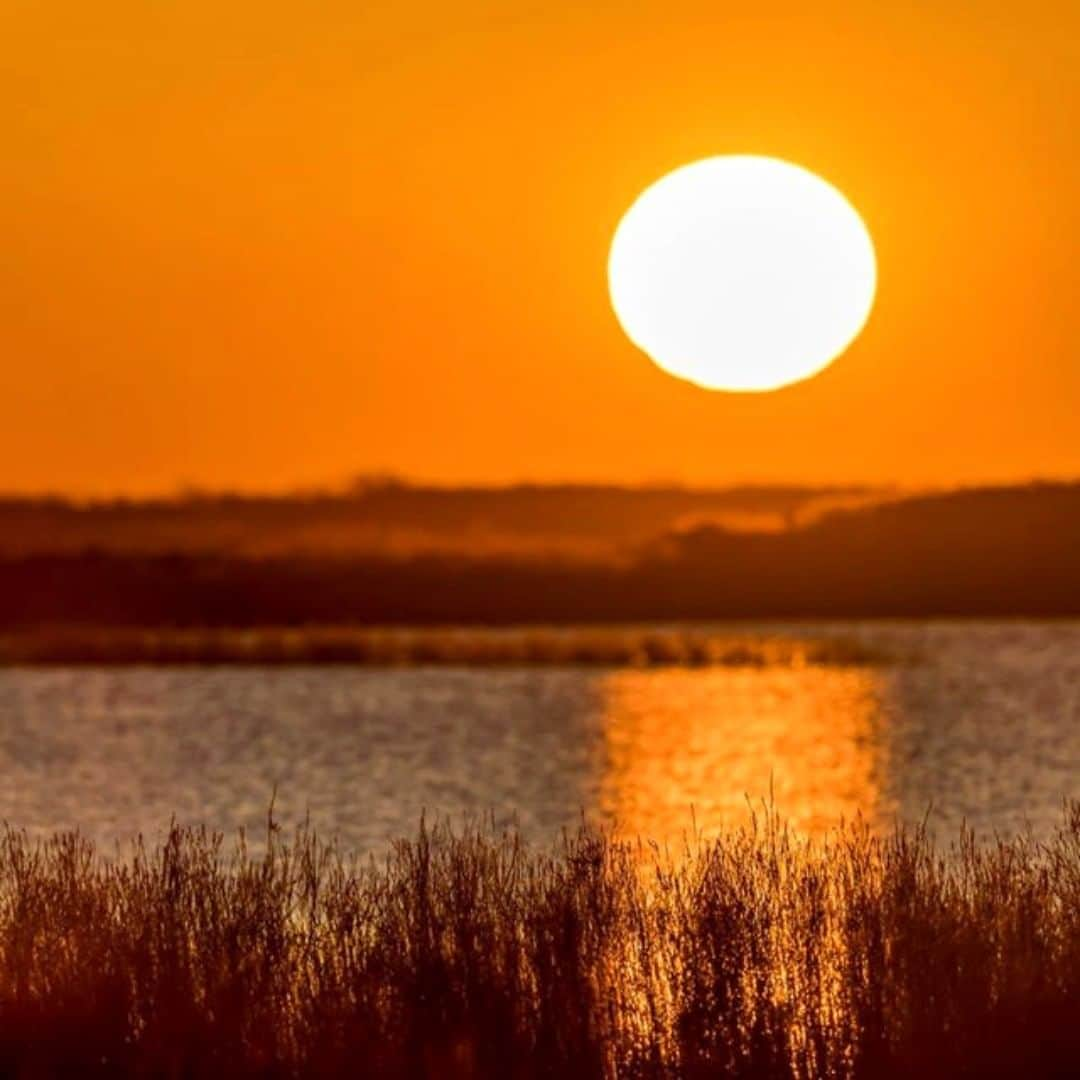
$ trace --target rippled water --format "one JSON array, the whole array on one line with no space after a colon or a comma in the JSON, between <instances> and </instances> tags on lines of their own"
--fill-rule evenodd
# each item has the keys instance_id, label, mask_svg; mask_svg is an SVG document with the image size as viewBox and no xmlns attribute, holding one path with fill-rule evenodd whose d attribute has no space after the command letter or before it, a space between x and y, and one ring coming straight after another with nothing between
<instances>
[{"instance_id":1,"label":"rippled water","mask_svg":"<svg viewBox=\"0 0 1080 1080\"><path fill-rule=\"evenodd\" d=\"M545 836L585 814L661 839L675 839L694 817L704 830L745 818L747 803L772 795L778 808L801 828L814 832L859 812L883 828L897 816L949 829L965 819L982 834L1053 827L1065 798L1080 797L1080 624L955 624L762 626L761 633L855 638L896 661L875 664L647 669L562 667L469 670L465 668L12 668L0 671L0 818L37 834L75 826L106 844L139 831L155 837L170 820L260 831L276 784L278 820L289 826L309 814L319 831L337 833L347 847L370 852L415 829L419 816L491 811L499 822L516 819L530 836Z\"/></svg>"}]
</instances>

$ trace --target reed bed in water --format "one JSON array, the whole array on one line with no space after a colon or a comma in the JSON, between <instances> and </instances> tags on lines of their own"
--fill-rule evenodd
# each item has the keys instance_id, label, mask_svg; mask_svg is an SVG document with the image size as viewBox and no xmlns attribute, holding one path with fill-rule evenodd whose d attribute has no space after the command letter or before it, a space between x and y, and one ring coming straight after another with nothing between
<instances>
[{"instance_id":1,"label":"reed bed in water","mask_svg":"<svg viewBox=\"0 0 1080 1080\"><path fill-rule=\"evenodd\" d=\"M61 627L0 636L0 663L179 664L342 664L384 666L453 665L485 666L514 665L725 666L771 666L875 664L897 659L855 639L838 635L814 639L778 635L736 634L709 628L617 626L486 628L377 628L316 626L299 628L194 628L124 629Z\"/></svg>"},{"instance_id":2,"label":"reed bed in water","mask_svg":"<svg viewBox=\"0 0 1080 1080\"><path fill-rule=\"evenodd\" d=\"M966 834L948 851L938 850L921 829L876 838L860 825L843 827L817 845L794 838L772 814L714 840L695 840L675 856L584 828L550 849L532 850L517 835L484 828L421 827L415 839L398 842L384 862L352 862L305 830L286 840L273 826L260 853L211 833L174 828L159 847L138 842L121 857L103 858L81 837L66 833L40 845L9 829L0 843L0 1074L6 1077L89 1076L138 1077L907 1077L1070 1075L1080 1055L1080 805L1075 805L1046 845L1022 838L981 848Z\"/></svg>"}]
</instances>

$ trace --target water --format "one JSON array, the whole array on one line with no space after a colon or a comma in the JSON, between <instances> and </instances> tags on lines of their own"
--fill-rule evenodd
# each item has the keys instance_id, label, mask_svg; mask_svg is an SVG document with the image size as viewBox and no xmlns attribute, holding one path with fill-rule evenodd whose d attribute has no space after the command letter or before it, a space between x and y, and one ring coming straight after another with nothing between
<instances>
[{"instance_id":1,"label":"water","mask_svg":"<svg viewBox=\"0 0 1080 1080\"><path fill-rule=\"evenodd\" d=\"M694 818L705 831L745 819L748 804L769 796L800 829L818 833L840 817L861 814L881 829L897 818L929 821L943 834L965 820L982 835L1053 828L1065 798L1080 797L1080 623L939 623L762 627L761 633L854 638L890 661L842 665L639 669L580 667L488 668L13 668L0 671L0 818L37 836L73 826L108 846L137 832L156 838L171 820L260 834L275 785L277 818L286 828L305 818L359 852L379 851L394 837L413 833L420 815L488 813L540 839L585 816L665 840L675 840Z\"/></svg>"}]
</instances>

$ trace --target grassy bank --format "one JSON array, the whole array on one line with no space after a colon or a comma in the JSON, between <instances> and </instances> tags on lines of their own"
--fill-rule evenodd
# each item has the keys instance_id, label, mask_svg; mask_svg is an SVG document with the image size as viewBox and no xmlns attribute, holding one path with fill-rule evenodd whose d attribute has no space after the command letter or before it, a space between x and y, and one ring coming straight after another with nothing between
<instances>
[{"instance_id":1,"label":"grassy bank","mask_svg":"<svg viewBox=\"0 0 1080 1080\"><path fill-rule=\"evenodd\" d=\"M878 839L850 826L811 848L769 818L672 857L585 830L543 853L488 830L423 829L379 864L353 864L310 835L271 834L267 853L256 855L205 833L175 829L161 847L137 845L121 858L101 859L83 839L67 834L38 847L9 831L0 843L0 1076L288 1077L293 1076L527 1077L1070 1076L1080 1055L1080 806L1073 806L1048 845L1022 839L980 849L966 836L944 854L917 830Z\"/></svg>"},{"instance_id":2,"label":"grassy bank","mask_svg":"<svg viewBox=\"0 0 1080 1080\"><path fill-rule=\"evenodd\" d=\"M850 637L835 636L818 640L720 632L709 628L628 626L490 628L486 627L379 628L320 626L303 627L114 629L95 627L55 627L0 635L0 664L334 664L382 666L455 665L481 666L562 665L629 666L782 666L875 664L895 659Z\"/></svg>"}]
</instances>

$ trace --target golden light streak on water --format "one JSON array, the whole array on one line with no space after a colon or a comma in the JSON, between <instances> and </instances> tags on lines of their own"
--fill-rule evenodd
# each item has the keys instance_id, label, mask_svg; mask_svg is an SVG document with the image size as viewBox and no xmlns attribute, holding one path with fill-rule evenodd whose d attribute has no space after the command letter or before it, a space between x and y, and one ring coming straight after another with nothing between
<instances>
[{"instance_id":1,"label":"golden light streak on water","mask_svg":"<svg viewBox=\"0 0 1080 1080\"><path fill-rule=\"evenodd\" d=\"M885 764L875 730L880 675L870 668L803 667L611 672L602 685L606 763L600 793L601 811L614 818L621 832L676 844L693 821L705 835L748 821L749 805L759 807L771 797L792 828L809 836L820 835L843 818L850 820L860 815L875 823L892 818L892 809L881 794Z\"/></svg>"}]
</instances>

